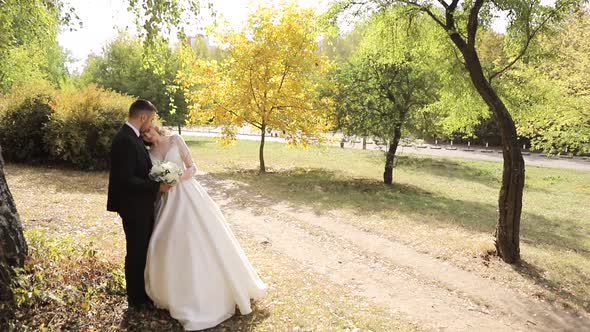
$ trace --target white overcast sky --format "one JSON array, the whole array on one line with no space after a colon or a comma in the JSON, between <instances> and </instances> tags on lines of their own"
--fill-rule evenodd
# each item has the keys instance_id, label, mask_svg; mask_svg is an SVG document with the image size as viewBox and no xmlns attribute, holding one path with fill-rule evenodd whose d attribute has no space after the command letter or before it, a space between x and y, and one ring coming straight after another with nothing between
<instances>
[{"instance_id":1,"label":"white overcast sky","mask_svg":"<svg viewBox=\"0 0 590 332\"><path fill-rule=\"evenodd\" d=\"M74 62L70 68L74 70L81 70L88 55L94 53L100 53L104 44L115 37L119 30L127 30L132 33L136 32L133 15L127 11L128 0L67 0L70 6L74 7L84 26L74 31L62 31L59 36L59 43L70 52ZM223 16L233 28L237 28L243 23L249 12L261 2L277 3L281 0L212 0L217 13ZM326 9L332 0L296 0L300 5L306 7L313 7L320 12ZM503 31L505 26L504 20L500 19L494 23L494 28L499 31ZM556 0L541 0L546 4L552 3ZM200 25L196 21L195 26Z\"/></svg>"},{"instance_id":2,"label":"white overcast sky","mask_svg":"<svg viewBox=\"0 0 590 332\"><path fill-rule=\"evenodd\" d=\"M136 30L133 20L133 14L127 11L128 0L68 0L69 5L75 8L77 14L82 21L83 27L73 31L62 31L59 36L59 42L65 49L69 50L74 61L71 69L80 70L83 66L88 55L92 53L100 53L104 44L115 37L119 30L127 30L134 34ZM250 10L255 7L261 0L212 0L217 13L222 15L233 27L237 28L242 24ZM321 11L326 8L330 0L299 0L300 6L313 7ZM274 0L266 2L279 2ZM195 26L199 25L195 21Z\"/></svg>"}]
</instances>

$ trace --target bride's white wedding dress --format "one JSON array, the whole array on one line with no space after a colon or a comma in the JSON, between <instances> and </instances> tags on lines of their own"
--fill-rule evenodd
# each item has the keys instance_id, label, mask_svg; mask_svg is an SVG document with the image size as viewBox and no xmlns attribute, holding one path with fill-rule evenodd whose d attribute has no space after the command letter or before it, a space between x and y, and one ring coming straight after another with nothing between
<instances>
[{"instance_id":1,"label":"bride's white wedding dress","mask_svg":"<svg viewBox=\"0 0 590 332\"><path fill-rule=\"evenodd\" d=\"M153 161L162 160L176 163L185 170L181 180L169 193L162 195L156 204L156 216L155 227L150 241L145 272L146 292L158 307L169 310L171 316L181 322L185 330L200 330L216 326L233 315L237 304L241 314L248 314L252 311L250 299L258 299L264 296L266 287L252 266L226 222L218 206L209 196L205 190L194 178L196 168L189 150L181 136L175 135L169 137L169 145L161 151L152 150L150 154Z\"/></svg>"}]
</instances>

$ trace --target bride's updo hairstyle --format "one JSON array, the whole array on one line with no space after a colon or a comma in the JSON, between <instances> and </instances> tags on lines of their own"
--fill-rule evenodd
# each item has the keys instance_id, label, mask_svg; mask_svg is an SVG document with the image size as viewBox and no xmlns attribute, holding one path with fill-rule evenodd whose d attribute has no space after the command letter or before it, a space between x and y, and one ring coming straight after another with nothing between
<instances>
[{"instance_id":1,"label":"bride's updo hairstyle","mask_svg":"<svg viewBox=\"0 0 590 332\"><path fill-rule=\"evenodd\" d=\"M163 127L155 125L153 128L160 136L169 136L171 135L170 131L169 131Z\"/></svg>"},{"instance_id":2,"label":"bride's updo hairstyle","mask_svg":"<svg viewBox=\"0 0 590 332\"><path fill-rule=\"evenodd\" d=\"M156 125L155 125L150 128L154 130L161 136L170 136L171 134L168 130L160 126ZM144 143L147 146L151 146L154 144L143 139Z\"/></svg>"}]
</instances>

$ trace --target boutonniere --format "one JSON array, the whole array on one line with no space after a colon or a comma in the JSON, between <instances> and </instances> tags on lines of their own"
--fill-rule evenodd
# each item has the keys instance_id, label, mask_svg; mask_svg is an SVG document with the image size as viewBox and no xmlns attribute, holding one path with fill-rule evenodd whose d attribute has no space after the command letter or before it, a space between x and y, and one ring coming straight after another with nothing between
<instances>
[{"instance_id":1,"label":"boutonniere","mask_svg":"<svg viewBox=\"0 0 590 332\"><path fill-rule=\"evenodd\" d=\"M147 145L145 145L146 150L150 151L151 150L151 146Z\"/></svg>"}]
</instances>

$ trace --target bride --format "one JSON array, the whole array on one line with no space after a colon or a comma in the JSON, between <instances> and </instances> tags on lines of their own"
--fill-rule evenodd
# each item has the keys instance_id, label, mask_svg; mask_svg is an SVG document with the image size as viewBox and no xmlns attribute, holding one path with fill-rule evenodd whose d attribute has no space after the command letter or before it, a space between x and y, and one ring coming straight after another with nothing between
<instances>
[{"instance_id":1,"label":"bride","mask_svg":"<svg viewBox=\"0 0 590 332\"><path fill-rule=\"evenodd\" d=\"M252 266L226 222L218 206L209 196L203 187L193 178L197 170L189 150L182 137L178 135L166 135L159 127L153 127L142 133L143 140L151 145L150 154L152 161L163 161L174 162L184 170L181 180L170 192L161 196L156 203L156 220L148 251L145 273L146 291L157 307L169 310L171 316L181 322L185 330L199 330L214 327L233 315L237 304L242 316L252 312L250 299L259 299L265 295L266 287Z\"/></svg>"}]
</instances>

